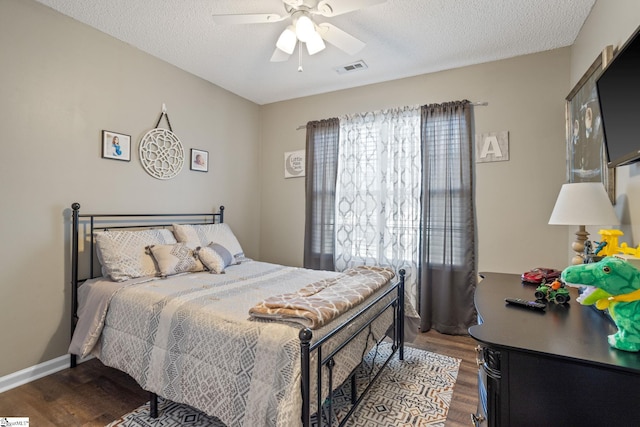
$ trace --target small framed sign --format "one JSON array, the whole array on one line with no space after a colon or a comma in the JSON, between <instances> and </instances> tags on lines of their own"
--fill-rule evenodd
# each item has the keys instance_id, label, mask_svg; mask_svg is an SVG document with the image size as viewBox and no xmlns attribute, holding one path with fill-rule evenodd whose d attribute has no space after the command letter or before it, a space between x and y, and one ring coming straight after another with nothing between
<instances>
[{"instance_id":1,"label":"small framed sign","mask_svg":"<svg viewBox=\"0 0 640 427\"><path fill-rule=\"evenodd\" d=\"M130 161L131 157L131 136L110 131L104 130L102 132L102 158L126 161Z\"/></svg>"},{"instance_id":2,"label":"small framed sign","mask_svg":"<svg viewBox=\"0 0 640 427\"><path fill-rule=\"evenodd\" d=\"M284 155L284 178L305 177L305 150L297 150L299 151L285 152Z\"/></svg>"}]
</instances>

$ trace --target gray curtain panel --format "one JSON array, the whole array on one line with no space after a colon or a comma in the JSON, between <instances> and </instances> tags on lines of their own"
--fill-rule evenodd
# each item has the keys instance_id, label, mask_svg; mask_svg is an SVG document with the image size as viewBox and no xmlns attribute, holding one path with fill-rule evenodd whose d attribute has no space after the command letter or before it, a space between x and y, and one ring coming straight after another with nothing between
<instances>
[{"instance_id":1,"label":"gray curtain panel","mask_svg":"<svg viewBox=\"0 0 640 427\"><path fill-rule=\"evenodd\" d=\"M476 237L476 221L474 197L472 126L472 105L467 101L422 106L421 135L423 147L423 160L421 258L419 298L420 330L425 331L433 328L442 333L451 334L468 334L467 329L477 321L473 298L477 282Z\"/></svg>"},{"instance_id":2,"label":"gray curtain panel","mask_svg":"<svg viewBox=\"0 0 640 427\"><path fill-rule=\"evenodd\" d=\"M303 265L305 268L334 271L334 251L335 197L339 136L339 122L338 117L319 121L312 121L307 124L306 149L306 174L305 233Z\"/></svg>"}]
</instances>

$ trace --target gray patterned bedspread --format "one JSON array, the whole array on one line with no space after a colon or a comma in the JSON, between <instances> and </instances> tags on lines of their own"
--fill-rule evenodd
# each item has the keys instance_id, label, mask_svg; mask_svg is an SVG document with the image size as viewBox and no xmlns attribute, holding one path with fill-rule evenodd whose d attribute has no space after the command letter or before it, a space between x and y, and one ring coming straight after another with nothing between
<instances>
[{"instance_id":1,"label":"gray patterned bedspread","mask_svg":"<svg viewBox=\"0 0 640 427\"><path fill-rule=\"evenodd\" d=\"M249 318L248 311L254 304L270 296L293 291L303 286L339 274L276 265L248 260L238 265L228 267L225 274L194 273L162 279L133 280L115 285L110 281L90 280L79 289L80 319L69 351L75 354L91 352L107 365L128 373L145 389L176 402L185 403L217 417L228 426L293 426L301 424L299 325ZM337 356L334 371L334 384L341 384L375 340L382 338L393 314L389 311L374 324L371 331L365 330L358 339ZM314 341L353 314L349 312L314 332ZM342 335L350 334L365 321L361 318L351 324Z\"/></svg>"}]
</instances>

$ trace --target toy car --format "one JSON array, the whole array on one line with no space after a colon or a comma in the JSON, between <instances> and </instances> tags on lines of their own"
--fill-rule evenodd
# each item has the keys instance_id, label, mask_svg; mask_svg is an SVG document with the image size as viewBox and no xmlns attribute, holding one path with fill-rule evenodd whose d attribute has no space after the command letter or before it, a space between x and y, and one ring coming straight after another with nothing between
<instances>
[{"instance_id":1,"label":"toy car","mask_svg":"<svg viewBox=\"0 0 640 427\"><path fill-rule=\"evenodd\" d=\"M563 304L568 302L570 298L570 294L568 289L565 286L560 280L555 280L551 283L543 283L537 287L534 295L537 300L545 300L552 301L558 304Z\"/></svg>"},{"instance_id":2,"label":"toy car","mask_svg":"<svg viewBox=\"0 0 640 427\"><path fill-rule=\"evenodd\" d=\"M560 278L561 271L555 269L549 268L535 268L522 274L521 279L524 282L530 283L539 284L546 282L551 282L555 279Z\"/></svg>"}]
</instances>

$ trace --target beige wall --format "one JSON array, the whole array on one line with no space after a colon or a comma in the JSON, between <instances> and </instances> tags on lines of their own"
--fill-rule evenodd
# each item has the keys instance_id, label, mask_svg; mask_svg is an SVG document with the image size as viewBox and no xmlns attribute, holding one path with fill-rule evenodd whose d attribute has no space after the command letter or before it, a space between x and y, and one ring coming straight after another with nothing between
<instances>
[{"instance_id":1,"label":"beige wall","mask_svg":"<svg viewBox=\"0 0 640 427\"><path fill-rule=\"evenodd\" d=\"M0 127L2 135L0 162L0 201L2 209L0 256L0 339L4 349L0 358L0 377L67 353L69 316L68 225L65 214L72 202L79 201L87 212L209 211L225 203L229 220L249 256L285 264L301 265L304 228L304 179L283 179L283 152L304 148L305 132L295 128L307 121L390 107L465 99L490 102L488 107L476 107L476 133L509 130L511 161L477 165L477 200L480 270L518 273L534 266L564 267L568 259L567 242L572 231L565 227L546 225L558 191L565 178L564 97L604 46L621 44L640 22L640 5L634 0L599 0L573 47L269 105L260 107L29 0L1 0L0 5ZM173 128L186 148L206 149L210 154L210 172L206 174L185 170L172 180L159 182L142 170L135 150L140 137L156 124L162 103L166 103ZM640 239L639 220L633 221L640 209L640 165L618 168L618 209L636 246ZM134 152L131 163L100 159L100 133L103 128L132 135Z\"/></svg>"},{"instance_id":2,"label":"beige wall","mask_svg":"<svg viewBox=\"0 0 640 427\"><path fill-rule=\"evenodd\" d=\"M568 91L569 69L569 48L557 50L374 85L267 105L262 108L262 149L261 256L264 260L295 265L302 265L304 228L304 179L283 179L283 152L305 148L305 130L296 131L296 127L309 121L333 117L347 113L370 111L391 107L468 99L472 101L488 101L488 107L475 107L476 133L510 131L510 161L478 164L476 172L479 251L479 270L518 273L536 266L564 267L568 259L565 229L547 225L558 192L566 177L564 99Z\"/></svg>"},{"instance_id":3,"label":"beige wall","mask_svg":"<svg viewBox=\"0 0 640 427\"><path fill-rule=\"evenodd\" d=\"M80 202L85 212L176 212L211 211L221 204L226 205L228 220L250 256L257 256L259 247L259 171L260 107L32 1L2 0L0 6L0 128L2 138L0 145L0 201L1 205L0 238L0 376L52 359L66 353L69 340L69 311L68 226L65 214L72 202ZM154 179L142 169L137 153L139 139L155 125L161 111L162 103L166 103L172 127L186 149L197 148L210 151L210 173L191 172L187 165L175 179L164 181ZM100 141L103 128L131 135L133 152L131 163L102 159Z\"/></svg>"},{"instance_id":4,"label":"beige wall","mask_svg":"<svg viewBox=\"0 0 640 427\"><path fill-rule=\"evenodd\" d=\"M628 38L640 25L640 3L636 0L598 0L583 27L571 50L571 85L575 85L582 75L601 51L607 46L621 47ZM616 210L622 224L620 228L626 234L619 240L637 248L640 243L640 163L616 168ZM598 233L597 228L590 233Z\"/></svg>"}]
</instances>

